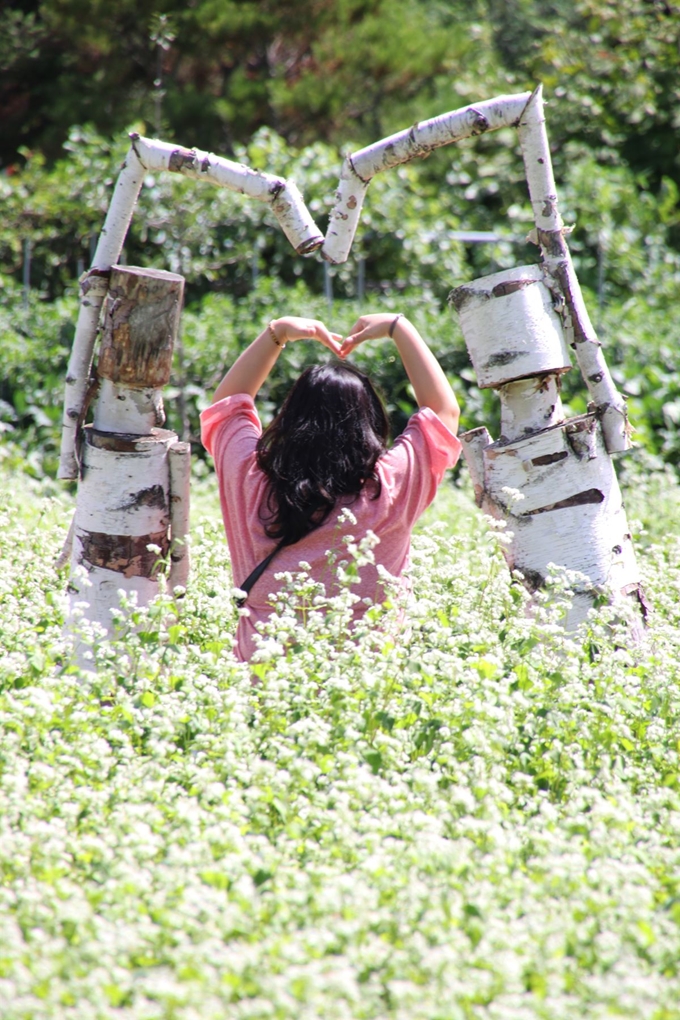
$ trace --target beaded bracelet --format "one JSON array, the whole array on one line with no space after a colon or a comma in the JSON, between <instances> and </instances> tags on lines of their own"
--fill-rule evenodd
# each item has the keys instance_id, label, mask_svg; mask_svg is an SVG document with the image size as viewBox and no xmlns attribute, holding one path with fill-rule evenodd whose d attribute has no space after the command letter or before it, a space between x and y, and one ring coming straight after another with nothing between
<instances>
[{"instance_id":1,"label":"beaded bracelet","mask_svg":"<svg viewBox=\"0 0 680 1020\"><path fill-rule=\"evenodd\" d=\"M281 343L277 338L273 324L274 320L271 320L268 327L271 338L273 341L279 348L284 349L286 345L285 343Z\"/></svg>"}]
</instances>

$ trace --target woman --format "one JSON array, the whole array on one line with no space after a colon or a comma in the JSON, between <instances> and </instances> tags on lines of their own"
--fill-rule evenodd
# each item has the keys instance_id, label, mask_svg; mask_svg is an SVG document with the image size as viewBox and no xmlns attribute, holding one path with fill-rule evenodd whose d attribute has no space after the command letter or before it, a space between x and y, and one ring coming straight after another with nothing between
<instances>
[{"instance_id":1,"label":"woman","mask_svg":"<svg viewBox=\"0 0 680 1020\"><path fill-rule=\"evenodd\" d=\"M202 442L214 459L235 585L246 588L249 613L240 615L235 654L243 661L252 656L257 622L267 619L271 611L269 593L276 589L275 572L299 570L300 560L310 564L312 577L333 588L327 552L339 546L343 528L358 540L370 530L378 536L374 566L362 567L360 583L353 589L361 600L383 601L377 565L399 578L408 565L412 526L432 500L445 471L457 461L462 446L456 436L460 409L443 371L415 327L402 315L379 313L360 317L345 340L317 320L287 316L275 319L238 358L215 391L213 404L201 414ZM388 425L385 411L368 378L343 362L363 342L388 337L395 343L420 407L389 451L386 446ZM253 400L287 343L305 339L316 340L334 353L340 361L306 370L290 391L279 414L263 434ZM339 526L338 515L348 506L358 524Z\"/></svg>"}]
</instances>

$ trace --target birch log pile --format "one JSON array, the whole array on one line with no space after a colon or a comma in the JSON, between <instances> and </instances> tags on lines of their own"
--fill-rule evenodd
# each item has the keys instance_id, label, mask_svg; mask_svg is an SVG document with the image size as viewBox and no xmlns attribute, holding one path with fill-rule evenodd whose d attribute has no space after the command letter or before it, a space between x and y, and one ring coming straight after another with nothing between
<instances>
[{"instance_id":1,"label":"birch log pile","mask_svg":"<svg viewBox=\"0 0 680 1020\"><path fill-rule=\"evenodd\" d=\"M510 569L520 572L530 592L543 587L551 563L577 573L574 599L565 619L566 629L573 630L583 622L596 597L603 594L615 599L631 595L644 605L631 537L613 464L605 444L599 415L595 411L566 420L560 397L560 378L571 367L560 318L553 306L553 296L543 280L550 274L538 266L526 266L495 274L454 289L451 295L480 387L494 387L501 400L501 436L494 442L485 427L460 435L473 482L477 504L488 514L507 523L511 538L504 551Z\"/></svg>"},{"instance_id":2,"label":"birch log pile","mask_svg":"<svg viewBox=\"0 0 680 1020\"><path fill-rule=\"evenodd\" d=\"M82 604L84 619L101 624L108 633L112 628L111 609L119 607L119 592L136 593L139 605L146 604L158 594L160 562L171 555L170 586L186 585L189 566L187 545L189 492L189 443L179 443L176 434L163 428L165 420L161 389L169 381L173 346L179 325L184 278L164 271L113 266L104 310L103 333L97 371L99 389L92 424L83 427L79 460L81 468L76 503L71 560L70 599L73 614L76 604Z\"/></svg>"}]
</instances>

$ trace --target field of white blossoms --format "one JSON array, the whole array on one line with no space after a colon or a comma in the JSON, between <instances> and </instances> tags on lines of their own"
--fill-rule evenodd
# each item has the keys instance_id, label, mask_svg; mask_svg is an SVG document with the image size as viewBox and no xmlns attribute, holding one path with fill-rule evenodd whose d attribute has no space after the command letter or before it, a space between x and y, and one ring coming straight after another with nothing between
<instances>
[{"instance_id":1,"label":"field of white blossoms","mask_svg":"<svg viewBox=\"0 0 680 1020\"><path fill-rule=\"evenodd\" d=\"M485 523L464 489L446 487L417 534L410 629L395 635L394 607L374 612L356 642L344 640L348 598L340 597L323 617L303 576L280 599L255 672L233 661L230 650L235 617L225 542L209 479L195 482L192 585L180 604L166 598L150 610L123 609L118 641L96 643L94 671L74 667L63 633L65 575L54 570L73 504L54 482L36 482L6 462L1 472L0 681L0 1016L5 1020L363 1020L602 1020L613 1017L680 1019L680 546L677 485L671 477L630 464L624 471L628 513L652 611L645 643L631 649L604 609L577 643L560 633L559 612L546 604L527 614L523 590L511 582L498 548L503 536ZM363 551L348 550L347 582ZM302 600L309 606L301 626L293 607Z\"/></svg>"}]
</instances>

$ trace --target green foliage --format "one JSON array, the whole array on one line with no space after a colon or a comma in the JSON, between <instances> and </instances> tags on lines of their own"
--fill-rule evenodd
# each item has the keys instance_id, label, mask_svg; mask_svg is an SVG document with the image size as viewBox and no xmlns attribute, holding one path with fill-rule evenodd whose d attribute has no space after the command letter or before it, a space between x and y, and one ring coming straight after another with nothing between
<instances>
[{"instance_id":1,"label":"green foliage","mask_svg":"<svg viewBox=\"0 0 680 1020\"><path fill-rule=\"evenodd\" d=\"M123 140L114 144L86 129L73 128L65 145L66 155L48 169L43 154L26 152L25 165L13 175L0 178L0 198L4 215L0 223L0 270L20 280L22 275L25 242L30 242L33 287L54 297L59 296L77 275L78 264L89 267L95 241L101 228L126 147Z\"/></svg>"},{"instance_id":2,"label":"green foliage","mask_svg":"<svg viewBox=\"0 0 680 1020\"><path fill-rule=\"evenodd\" d=\"M128 263L164 267L187 274L190 294L198 296L208 290L225 290L237 296L249 289L254 275L273 273L289 283L302 276L317 292L324 289L320 259L296 259L268 207L231 192L169 174L147 174L124 249ZM0 230L0 267L20 280L25 241L31 242L33 286L55 297L75 277L79 260L89 266L90 249L99 232L127 145L122 138L113 146L87 129L72 129L65 156L48 169L41 155L30 156L24 169L0 181L5 215ZM443 302L450 287L464 274L465 250L450 234L463 225L475 227L475 211L454 188L442 193L436 184L424 180L412 164L377 178L372 185L351 261L332 272L347 296L357 292L357 258L364 258L367 287L375 289L428 288ZM324 231L342 164L337 151L320 141L296 151L274 132L263 130L236 152L237 159L252 167L291 178L299 187L320 227Z\"/></svg>"},{"instance_id":3,"label":"green foliage","mask_svg":"<svg viewBox=\"0 0 680 1020\"><path fill-rule=\"evenodd\" d=\"M72 340L77 304L73 295L51 303L43 302L34 291L27 296L10 278L0 276L0 330L2 357L0 365L0 431L7 450L12 449L15 457L40 476L46 471L54 476L60 432L65 371Z\"/></svg>"},{"instance_id":4,"label":"green foliage","mask_svg":"<svg viewBox=\"0 0 680 1020\"><path fill-rule=\"evenodd\" d=\"M447 92L450 109L458 105L456 93L473 50L467 37L468 7L460 2L445 4L405 0L397 8L386 0L241 0L235 2L200 0L188 5L174 0L151 0L141 8L137 0L122 0L115 4L77 0L43 0L37 12L0 11L0 36L7 39L0 52L5 72L0 105L7 112L0 158L4 164L14 162L23 144L36 145L54 157L73 123L90 123L110 135L123 130L131 121L143 121L154 131L188 145L228 152L263 125L276 126L290 140L300 143L312 139L345 137L349 128L354 140L396 129L405 106L435 90Z\"/></svg>"},{"instance_id":5,"label":"green foliage","mask_svg":"<svg viewBox=\"0 0 680 1020\"><path fill-rule=\"evenodd\" d=\"M550 1L333 0L158 3L49 0L0 10L0 107L3 111L0 243L0 453L2 553L0 560L0 1011L4 1019L296 1017L482 1020L624 1015L679 1020L677 798L679 792L677 479L668 465L680 460L675 318L678 298L677 17L671 4L640 0ZM237 611L212 479L195 457L192 583L181 604L164 596L149 609L123 603L114 642L92 635L95 670L82 672L65 637L65 581L51 566L67 530L73 499L44 476L54 475L64 373L76 315L75 279L100 230L131 125L295 179L323 231L339 171L338 142L357 145L467 102L536 85L545 84L560 200L581 282L642 449L618 465L652 615L645 645L632 650L606 607L594 615L584 640L568 641L559 629L559 598L569 599L568 578L555 578L555 604L539 603L530 615L465 487L444 489L414 543L414 598L403 619L397 606L372 607L354 640L347 640L352 580L370 549L347 548L346 592L320 612L316 587L303 573L284 582L252 672L230 656ZM167 175L147 177L126 246L127 261L185 273L188 305L166 404L171 427L197 438L197 415L227 364L271 317L285 310L324 318L343 333L364 309L402 308L416 321L462 394L465 427L485 424L497 435L497 399L476 389L460 335L446 307L447 290L465 280L537 257L521 240L533 224L515 132L508 131L448 148L372 182L351 261L330 271L335 301L329 310L321 261L296 259L265 207ZM362 348L355 357L385 391L397 429L412 407L408 385L388 344ZM314 352L299 343L288 348L261 394L265 419ZM452 235L459 229L495 230L502 238L492 246L465 246ZM576 370L566 378L570 410L584 410L585 389ZM19 288L26 241L31 243L32 291ZM363 260L365 297L359 304L359 259Z\"/></svg>"},{"instance_id":6,"label":"green foliage","mask_svg":"<svg viewBox=\"0 0 680 1020\"><path fill-rule=\"evenodd\" d=\"M472 428L485 423L493 436L498 436L500 404L493 391L479 391L457 322L425 289L370 293L362 303L344 298L335 300L330 308L326 298L306 285L302 279L288 286L275 277L261 277L239 301L225 294L211 294L185 308L171 382L164 395L168 426L194 442L196 455L203 456L199 443L199 416L227 367L272 317L287 313L310 315L328 322L339 332L347 333L361 313L368 310L404 309L430 343L457 391L463 408L462 428ZM20 288L5 278L0 306L3 359L0 368L0 408L6 436L20 458L28 458L36 471L55 472L61 422L64 377L78 309L74 293L52 304L32 293L27 308ZM627 397L635 442L649 453L677 466L680 462L678 431L680 396L673 339L673 314L664 299L655 307L633 298L600 309L598 326L617 385ZM394 434L399 432L414 409L413 395L400 362L388 342L362 346L353 357L355 364L370 375L386 398ZM290 345L262 389L257 403L265 422L269 419L302 369L326 355L312 345ZM581 413L586 407L587 391L576 365L565 378L563 396L568 413ZM597 309L596 295L587 295L591 308Z\"/></svg>"},{"instance_id":7,"label":"green foliage","mask_svg":"<svg viewBox=\"0 0 680 1020\"><path fill-rule=\"evenodd\" d=\"M502 62L523 84L541 81L554 101L549 106L549 120L554 138L583 140L601 159L609 159L615 151L637 172L650 173L650 185L656 190L665 176L680 184L680 165L677 158L676 129L677 89L680 81L677 48L677 6L664 0L549 0L487 0L495 47Z\"/></svg>"},{"instance_id":8,"label":"green foliage","mask_svg":"<svg viewBox=\"0 0 680 1020\"><path fill-rule=\"evenodd\" d=\"M477 391L459 332L446 307L447 293L459 283L503 268L536 261L538 252L524 241L533 223L514 129L442 149L423 162L378 175L369 189L352 255L345 265L329 268L317 257L297 259L266 206L168 173L146 176L123 254L128 263L180 271L187 279L184 337L167 403L172 428L197 438L199 410L224 367L268 318L284 309L331 318L342 331L366 308L406 308L432 342L463 398L465 426L486 424L497 434L498 403L494 395ZM673 242L678 228L678 191L672 172L660 179L654 170L636 171L605 148L566 130L558 104L549 95L548 116L558 172L558 194L565 222L575 225L569 241L592 319L605 343L610 369L630 399L631 420L646 450L677 464L678 393L673 350L673 320L680 290L680 257ZM23 151L25 162L1 178L0 269L4 274L1 345L9 347L0 379L4 418L24 448L53 467L70 320L75 318L73 293L77 272L88 264L128 142L122 135L113 143L90 127L70 129L64 156L49 163L40 152ZM321 230L325 230L342 159L336 148L322 140L298 148L270 128L261 128L246 144L234 143L234 157L251 166L287 176L298 184ZM248 4L223 9L201 3L187 12L150 11L153 42L165 60L195 17L213 45L212 33L275 31L284 12ZM368 5L359 19L353 2L318 6L323 28L313 46L328 47L339 21L348 33L337 41L346 61L359 63L382 20L393 16L379 3ZM397 430L412 407L408 387L396 361L381 347L358 355L388 396ZM503 60L516 74L527 54L561 42L542 31L533 36L524 21L536 26L537 4L523 0L514 6L521 32L503 35ZM46 4L41 18L8 14L12 39L25 29L16 60L33 59L57 23ZM130 17L130 4L115 10L97 8L81 39L115 53L118 43L100 27ZM262 395L267 416L309 354L301 349L284 361ZM290 109L302 109L304 89L324 103L312 63L296 76L274 79L276 86L298 96ZM413 7L403 25L447 25L457 12L428 4ZM490 60L489 24L476 23L465 52L477 67ZM431 91L413 93L420 115L439 112L452 104L434 83ZM565 397L570 411L585 410L586 393L576 370L565 380ZM292 39L302 40L308 30L306 7L286 10ZM462 230L493 230L500 240L486 245L464 244L455 234ZM27 241L30 245L32 288L28 305L13 282L21 281ZM74 32L81 7L68 0L59 31ZM455 86L465 100L479 97L478 84L461 75ZM547 20L572 17L558 4L539 12ZM600 13L612 27L609 9L597 8L587 32L597 32ZM585 88L581 64L569 86ZM400 117L411 110L404 85ZM335 301L330 312L324 293L330 283ZM655 26L667 24L655 7ZM474 3L466 16L479 16ZM633 17L630 33L641 29ZM56 299L54 310L42 299Z\"/></svg>"},{"instance_id":9,"label":"green foliage","mask_svg":"<svg viewBox=\"0 0 680 1020\"><path fill-rule=\"evenodd\" d=\"M644 469L625 496L634 513L640 564L654 609L644 646L631 649L609 613L594 614L583 640L568 640L559 629L559 611L539 603L530 615L500 556L497 535L487 529L465 492L446 487L414 540L414 593L404 621L395 607L374 607L353 641L346 633L353 574L370 551L347 547L347 591L319 613L314 587L304 573L284 584L253 668L234 662L230 649L236 618L224 538L212 483L195 481L192 584L180 604L164 596L148 609L124 603L113 642L93 635L94 670L76 668L64 630L64 582L51 565L66 532L71 500L3 466L2 475L0 750L0 1009L4 1020L64 1020L68 1015L186 1020L196 1017L353 1017L367 1019L628 1016L678 1017L677 823L680 789L677 635L680 551L676 534L677 485Z\"/></svg>"}]
</instances>

